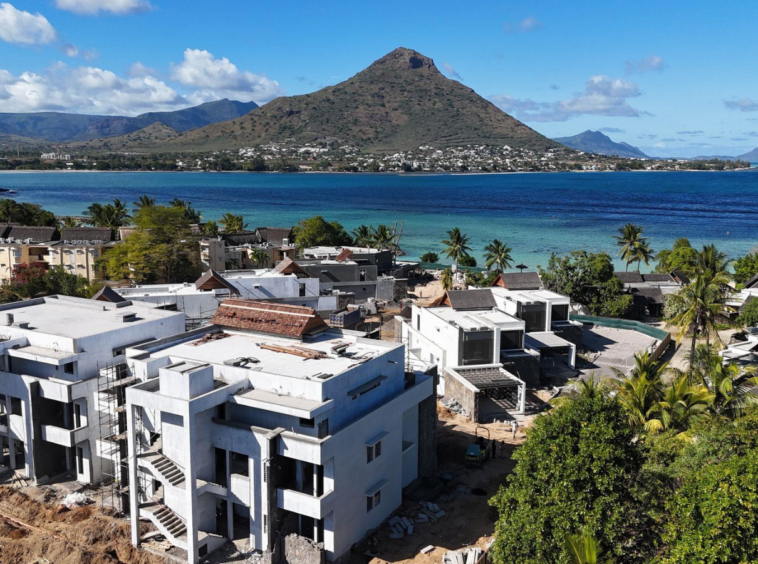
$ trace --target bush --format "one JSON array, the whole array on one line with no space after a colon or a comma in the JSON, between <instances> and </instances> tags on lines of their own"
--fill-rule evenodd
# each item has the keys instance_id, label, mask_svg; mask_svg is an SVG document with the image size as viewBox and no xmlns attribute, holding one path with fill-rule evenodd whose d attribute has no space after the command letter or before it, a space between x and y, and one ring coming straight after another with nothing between
<instances>
[{"instance_id":1,"label":"bush","mask_svg":"<svg viewBox=\"0 0 758 564\"><path fill-rule=\"evenodd\" d=\"M752 299L745 306L743 312L739 318L739 323L747 327L753 327L758 326L758 299Z\"/></svg>"},{"instance_id":2,"label":"bush","mask_svg":"<svg viewBox=\"0 0 758 564\"><path fill-rule=\"evenodd\" d=\"M571 561L565 549L565 538L580 531L593 535L607 552L613 552L623 563L635 560L628 552L633 540L640 533L632 518L638 511L629 489L642 464L641 449L635 442L620 402L600 392L591 395L582 395L557 408L555 412L537 418L525 444L513 456L517 464L507 483L489 503L500 511L492 554L495 564L541 564L545 562L566 563Z\"/></svg>"},{"instance_id":3,"label":"bush","mask_svg":"<svg viewBox=\"0 0 758 564\"><path fill-rule=\"evenodd\" d=\"M458 265L461 267L477 267L477 260L472 256L468 255L461 257L458 261Z\"/></svg>"},{"instance_id":4,"label":"bush","mask_svg":"<svg viewBox=\"0 0 758 564\"><path fill-rule=\"evenodd\" d=\"M424 263L431 264L438 263L439 259L439 257L437 253L431 252L427 252L420 257L421 262Z\"/></svg>"}]
</instances>

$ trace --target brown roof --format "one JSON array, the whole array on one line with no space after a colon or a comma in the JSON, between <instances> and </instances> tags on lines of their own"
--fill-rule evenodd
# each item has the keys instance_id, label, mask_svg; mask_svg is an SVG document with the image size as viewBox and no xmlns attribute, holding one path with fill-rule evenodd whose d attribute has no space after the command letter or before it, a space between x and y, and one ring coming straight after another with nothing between
<instances>
[{"instance_id":1,"label":"brown roof","mask_svg":"<svg viewBox=\"0 0 758 564\"><path fill-rule=\"evenodd\" d=\"M445 304L457 310L493 309L497 306L491 290L489 289L478 289L476 290L447 290L446 295Z\"/></svg>"},{"instance_id":2,"label":"brown roof","mask_svg":"<svg viewBox=\"0 0 758 564\"><path fill-rule=\"evenodd\" d=\"M231 294L239 294L239 290L216 272L209 268L195 283L196 289L201 290L228 289Z\"/></svg>"},{"instance_id":3,"label":"brown roof","mask_svg":"<svg viewBox=\"0 0 758 564\"><path fill-rule=\"evenodd\" d=\"M223 238L227 246L240 246L248 244L254 245L262 242L257 232L253 231L244 231L236 233L224 233Z\"/></svg>"},{"instance_id":4,"label":"brown roof","mask_svg":"<svg viewBox=\"0 0 758 564\"><path fill-rule=\"evenodd\" d=\"M229 328L260 332L290 337L300 337L328 326L313 308L308 307L254 300L234 299L228 299L221 304L211 320L212 324Z\"/></svg>"},{"instance_id":5,"label":"brown roof","mask_svg":"<svg viewBox=\"0 0 758 564\"><path fill-rule=\"evenodd\" d=\"M291 244L292 240L292 228L270 227L256 227L256 232L260 237L262 241L274 245L282 245L284 239L288 239Z\"/></svg>"},{"instance_id":6,"label":"brown roof","mask_svg":"<svg viewBox=\"0 0 758 564\"><path fill-rule=\"evenodd\" d=\"M499 286L511 290L530 290L542 288L542 282L537 272L521 272L517 273L499 273L493 282L492 287Z\"/></svg>"},{"instance_id":7,"label":"brown roof","mask_svg":"<svg viewBox=\"0 0 758 564\"><path fill-rule=\"evenodd\" d=\"M91 299L99 301L111 302L112 303L119 303L127 300L121 296L108 286L103 286Z\"/></svg>"},{"instance_id":8,"label":"brown roof","mask_svg":"<svg viewBox=\"0 0 758 564\"><path fill-rule=\"evenodd\" d=\"M337 256L335 260L339 262L350 260L353 255L353 251L349 249L345 248L343 248Z\"/></svg>"},{"instance_id":9,"label":"brown roof","mask_svg":"<svg viewBox=\"0 0 758 564\"><path fill-rule=\"evenodd\" d=\"M33 242L45 242L59 239L59 234L55 227L20 226L11 226L4 236L7 238L12 238L18 241L23 241L29 239Z\"/></svg>"},{"instance_id":10,"label":"brown roof","mask_svg":"<svg viewBox=\"0 0 758 564\"><path fill-rule=\"evenodd\" d=\"M285 274L296 274L298 278L306 277L310 277L312 276L301 267L293 260L289 257L285 257L283 260L276 265L275 269L278 273Z\"/></svg>"},{"instance_id":11,"label":"brown roof","mask_svg":"<svg viewBox=\"0 0 758 564\"><path fill-rule=\"evenodd\" d=\"M614 272L614 276L623 282L624 284L641 283L644 281L641 274L636 272L618 271Z\"/></svg>"},{"instance_id":12,"label":"brown roof","mask_svg":"<svg viewBox=\"0 0 758 564\"><path fill-rule=\"evenodd\" d=\"M75 228L65 228L61 229L61 240L66 241L101 241L108 242L113 240L113 233L110 228L88 227L77 227Z\"/></svg>"}]
</instances>

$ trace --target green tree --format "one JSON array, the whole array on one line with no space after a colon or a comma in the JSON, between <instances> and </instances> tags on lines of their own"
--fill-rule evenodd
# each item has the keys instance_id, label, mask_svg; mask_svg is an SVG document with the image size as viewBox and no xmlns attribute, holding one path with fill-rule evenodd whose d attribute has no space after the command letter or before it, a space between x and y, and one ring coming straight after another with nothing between
<instances>
[{"instance_id":1,"label":"green tree","mask_svg":"<svg viewBox=\"0 0 758 564\"><path fill-rule=\"evenodd\" d=\"M131 216L125 202L117 198L111 203L104 204L96 203L91 204L83 214L89 218L87 222L96 227L103 227L117 230L118 228L129 224L131 220Z\"/></svg>"},{"instance_id":2,"label":"green tree","mask_svg":"<svg viewBox=\"0 0 758 564\"><path fill-rule=\"evenodd\" d=\"M219 233L219 229L218 225L216 221L208 221L204 223L203 222L201 230L203 235L207 237L216 237Z\"/></svg>"},{"instance_id":3,"label":"green tree","mask_svg":"<svg viewBox=\"0 0 758 564\"><path fill-rule=\"evenodd\" d=\"M633 556L638 537L644 533L636 524L635 516L640 510L629 489L644 462L622 405L602 388L595 385L586 392L554 409L551 414L537 417L524 445L513 454L516 466L507 483L490 502L499 512L493 548L491 553L494 564L518 564L568 563L572 562L565 540L576 531L583 531L594 538L621 562L635 562Z\"/></svg>"},{"instance_id":4,"label":"green tree","mask_svg":"<svg viewBox=\"0 0 758 564\"><path fill-rule=\"evenodd\" d=\"M244 221L244 217L241 215L237 215L226 212L218 222L224 229L225 233L238 233L243 232L247 224Z\"/></svg>"},{"instance_id":5,"label":"green tree","mask_svg":"<svg viewBox=\"0 0 758 564\"><path fill-rule=\"evenodd\" d=\"M380 250L387 249L393 249L396 235L393 227L383 224L379 224L373 234L373 247Z\"/></svg>"},{"instance_id":6,"label":"green tree","mask_svg":"<svg viewBox=\"0 0 758 564\"><path fill-rule=\"evenodd\" d=\"M251 256L251 261L255 264L257 268L263 268L267 267L270 259L269 253L265 249L257 248L252 251Z\"/></svg>"},{"instance_id":7,"label":"green tree","mask_svg":"<svg viewBox=\"0 0 758 564\"><path fill-rule=\"evenodd\" d=\"M59 228L75 228L80 226L80 220L70 216L67 216L59 218Z\"/></svg>"},{"instance_id":8,"label":"green tree","mask_svg":"<svg viewBox=\"0 0 758 564\"><path fill-rule=\"evenodd\" d=\"M169 206L175 208L182 210L185 218L190 224L199 224L202 220L202 215L200 211L193 208L192 209L191 202L183 200L178 198L174 198L169 202Z\"/></svg>"},{"instance_id":9,"label":"green tree","mask_svg":"<svg viewBox=\"0 0 758 564\"><path fill-rule=\"evenodd\" d=\"M611 257L605 253L589 253L585 251L575 251L569 255L560 257L553 253L546 269L539 267L540 276L545 287L550 290L570 297L572 301L587 306L593 315L613 317L624 317L632 306L633 297L624 292L623 283L615 277Z\"/></svg>"},{"instance_id":10,"label":"green tree","mask_svg":"<svg viewBox=\"0 0 758 564\"><path fill-rule=\"evenodd\" d=\"M566 550L569 556L569 562L572 564L598 564L600 556L602 552L596 539L591 534L583 534L579 535L568 535L566 539Z\"/></svg>"},{"instance_id":11,"label":"green tree","mask_svg":"<svg viewBox=\"0 0 758 564\"><path fill-rule=\"evenodd\" d=\"M352 244L352 239L341 224L335 221L328 222L320 215L300 221L297 225L293 227L293 234L297 247L301 250L309 247L320 246L342 246Z\"/></svg>"},{"instance_id":12,"label":"green tree","mask_svg":"<svg viewBox=\"0 0 758 564\"><path fill-rule=\"evenodd\" d=\"M4 290L15 296L22 298L33 298L57 294L78 297L89 298L100 288L100 284L92 284L83 277L66 272L62 265L54 266L46 270L40 266L23 264L14 267L11 277Z\"/></svg>"},{"instance_id":13,"label":"green tree","mask_svg":"<svg viewBox=\"0 0 758 564\"><path fill-rule=\"evenodd\" d=\"M754 327L758 326L758 299L752 299L745 304L742 314L739 316L738 321L743 327Z\"/></svg>"},{"instance_id":14,"label":"green tree","mask_svg":"<svg viewBox=\"0 0 758 564\"><path fill-rule=\"evenodd\" d=\"M672 249L663 249L658 252L656 256L657 263L654 271L660 273L670 273L677 270L690 274L694 272L697 262L697 251L691 245L688 239L684 238L680 238L675 241Z\"/></svg>"},{"instance_id":15,"label":"green tree","mask_svg":"<svg viewBox=\"0 0 758 564\"><path fill-rule=\"evenodd\" d=\"M354 244L359 247L372 247L374 243L374 230L373 226L367 226L362 224L352 231L352 235Z\"/></svg>"},{"instance_id":16,"label":"green tree","mask_svg":"<svg viewBox=\"0 0 758 564\"><path fill-rule=\"evenodd\" d=\"M442 270L441 279L442 286L444 290L451 290L453 286L453 282L452 271L449 269Z\"/></svg>"},{"instance_id":17,"label":"green tree","mask_svg":"<svg viewBox=\"0 0 758 564\"><path fill-rule=\"evenodd\" d=\"M485 265L488 270L491 270L494 265L496 272L502 272L512 266L512 262L513 260L511 256L512 249L505 243L495 238L492 242L485 247Z\"/></svg>"},{"instance_id":18,"label":"green tree","mask_svg":"<svg viewBox=\"0 0 758 564\"><path fill-rule=\"evenodd\" d=\"M462 233L458 227L454 227L453 229L447 232L448 238L441 241L444 246L443 252L448 258L452 259L457 268L461 259L468 256L471 249L469 245L469 239L468 235Z\"/></svg>"},{"instance_id":19,"label":"green tree","mask_svg":"<svg viewBox=\"0 0 758 564\"><path fill-rule=\"evenodd\" d=\"M758 252L752 252L738 259L733 263L734 275L734 279L735 283L742 284L758 273Z\"/></svg>"},{"instance_id":20,"label":"green tree","mask_svg":"<svg viewBox=\"0 0 758 564\"><path fill-rule=\"evenodd\" d=\"M190 222L181 206L156 206L139 210L134 217L136 229L127 239L107 253L102 260L102 266L110 279L131 279L138 283L175 282L184 282L195 280L200 272L198 238L193 235Z\"/></svg>"},{"instance_id":21,"label":"green tree","mask_svg":"<svg viewBox=\"0 0 758 564\"><path fill-rule=\"evenodd\" d=\"M431 252L425 252L420 258L420 262L428 264L434 264L439 261L439 257L437 253Z\"/></svg>"},{"instance_id":22,"label":"green tree","mask_svg":"<svg viewBox=\"0 0 758 564\"><path fill-rule=\"evenodd\" d=\"M18 203L11 199L0 199L0 221L17 223L21 225L34 226L53 226L57 225L57 219L53 213L43 209L42 207L36 204L24 203Z\"/></svg>"},{"instance_id":23,"label":"green tree","mask_svg":"<svg viewBox=\"0 0 758 564\"><path fill-rule=\"evenodd\" d=\"M617 256L621 257L625 262L627 271L630 264L637 263L645 257L649 260L651 252L647 243L647 238L642 237L643 227L628 223L618 230L619 235L614 237L616 239L619 250Z\"/></svg>"},{"instance_id":24,"label":"green tree","mask_svg":"<svg viewBox=\"0 0 758 564\"><path fill-rule=\"evenodd\" d=\"M156 205L156 201L155 197L151 197L145 194L138 197L137 201L133 202L133 205L136 211L147 207L152 207Z\"/></svg>"}]
</instances>

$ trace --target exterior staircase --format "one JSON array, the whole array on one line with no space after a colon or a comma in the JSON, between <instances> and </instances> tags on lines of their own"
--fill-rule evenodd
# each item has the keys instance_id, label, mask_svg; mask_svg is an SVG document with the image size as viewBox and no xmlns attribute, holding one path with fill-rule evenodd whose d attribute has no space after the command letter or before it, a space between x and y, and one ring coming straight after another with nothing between
<instances>
[{"instance_id":1,"label":"exterior staircase","mask_svg":"<svg viewBox=\"0 0 758 564\"><path fill-rule=\"evenodd\" d=\"M149 464L163 478L164 482L168 483L175 487L184 488L185 477L183 472L173 461L156 451L150 451L140 456L141 459Z\"/></svg>"},{"instance_id":2,"label":"exterior staircase","mask_svg":"<svg viewBox=\"0 0 758 564\"><path fill-rule=\"evenodd\" d=\"M140 514L148 517L151 521L171 543L178 547L186 549L187 543L186 533L187 533L186 525L181 518L169 508L157 502L149 502L140 507Z\"/></svg>"}]
</instances>

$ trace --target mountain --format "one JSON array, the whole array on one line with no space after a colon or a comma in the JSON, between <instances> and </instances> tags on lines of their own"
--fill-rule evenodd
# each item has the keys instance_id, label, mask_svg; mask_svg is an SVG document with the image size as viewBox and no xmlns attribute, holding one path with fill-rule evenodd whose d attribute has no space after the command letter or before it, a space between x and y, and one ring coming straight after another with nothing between
<instances>
[{"instance_id":1,"label":"mountain","mask_svg":"<svg viewBox=\"0 0 758 564\"><path fill-rule=\"evenodd\" d=\"M739 160L742 160L750 162L758 162L758 147L746 153L735 157Z\"/></svg>"},{"instance_id":2,"label":"mountain","mask_svg":"<svg viewBox=\"0 0 758 564\"><path fill-rule=\"evenodd\" d=\"M176 138L180 134L177 130L160 122L155 122L145 127L121 136L99 138L84 142L74 143L70 145L71 149L78 153L90 151L105 152L114 152L150 148Z\"/></svg>"},{"instance_id":3,"label":"mountain","mask_svg":"<svg viewBox=\"0 0 758 564\"><path fill-rule=\"evenodd\" d=\"M570 137L554 138L555 141L574 149L586 152L611 156L642 158L650 158L641 151L635 147L623 142L613 142L609 137L598 131L587 130L587 131Z\"/></svg>"},{"instance_id":4,"label":"mountain","mask_svg":"<svg viewBox=\"0 0 758 564\"><path fill-rule=\"evenodd\" d=\"M460 146L471 144L502 144L541 150L560 146L508 115L466 86L442 75L430 58L410 49L398 48L346 81L305 95L277 98L241 118L212 125L184 133L160 149L191 150L231 149L272 142L316 143L327 142L354 145L371 152L388 152L413 149L426 144L438 147Z\"/></svg>"},{"instance_id":5,"label":"mountain","mask_svg":"<svg viewBox=\"0 0 758 564\"><path fill-rule=\"evenodd\" d=\"M152 112L133 117L72 114L55 112L25 113L0 113L0 134L57 142L84 141L109 136L123 135L142 129L155 122L160 122L178 131L185 131L218 122L241 117L258 106L253 102L244 103L225 99L171 112Z\"/></svg>"}]
</instances>

